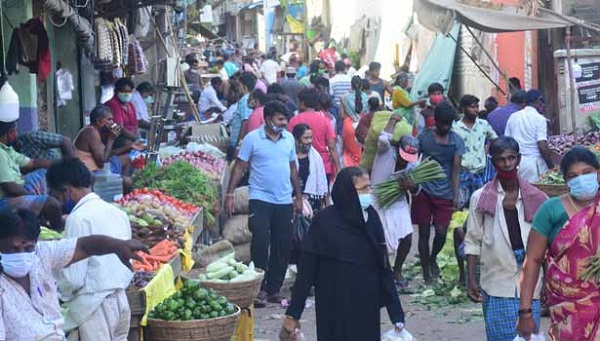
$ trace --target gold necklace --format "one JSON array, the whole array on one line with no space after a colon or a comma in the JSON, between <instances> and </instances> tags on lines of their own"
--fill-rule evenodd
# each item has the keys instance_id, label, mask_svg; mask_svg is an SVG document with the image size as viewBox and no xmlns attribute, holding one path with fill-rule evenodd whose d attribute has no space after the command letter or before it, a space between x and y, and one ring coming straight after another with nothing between
<instances>
[{"instance_id":1,"label":"gold necklace","mask_svg":"<svg viewBox=\"0 0 600 341\"><path fill-rule=\"evenodd\" d=\"M569 200L571 205L572 205L576 212L576 213L581 211L584 208L588 206L589 204L584 205L584 207L582 208L580 208L580 206L576 204L571 195L568 195Z\"/></svg>"}]
</instances>

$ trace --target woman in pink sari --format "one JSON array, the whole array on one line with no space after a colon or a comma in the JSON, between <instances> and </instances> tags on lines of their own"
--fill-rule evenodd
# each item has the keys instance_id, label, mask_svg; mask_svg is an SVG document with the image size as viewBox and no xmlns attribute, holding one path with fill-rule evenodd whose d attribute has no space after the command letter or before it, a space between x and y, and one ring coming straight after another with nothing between
<instances>
[{"instance_id":1,"label":"woman in pink sari","mask_svg":"<svg viewBox=\"0 0 600 341\"><path fill-rule=\"evenodd\" d=\"M561 165L561 170L570 190L569 194L553 198L544 203L535 216L527 245L526 254L521 279L521 292L519 318L517 329L520 335L528 340L532 333L536 332L531 312L531 302L539 271L546 255L547 270L545 278L547 295L547 303L550 307L551 317L550 336L553 341L591 341L600 340L600 284L591 280L586 282L580 278L588 265L588 258L595 255L600 245L600 195L598 195L598 170L600 166L594 154L583 147L575 147L564 156Z\"/></svg>"}]
</instances>

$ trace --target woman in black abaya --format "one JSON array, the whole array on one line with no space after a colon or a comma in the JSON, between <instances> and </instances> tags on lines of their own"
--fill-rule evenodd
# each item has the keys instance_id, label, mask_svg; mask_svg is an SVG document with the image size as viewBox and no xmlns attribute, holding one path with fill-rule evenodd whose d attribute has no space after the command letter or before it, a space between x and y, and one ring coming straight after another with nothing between
<instances>
[{"instance_id":1,"label":"woman in black abaya","mask_svg":"<svg viewBox=\"0 0 600 341\"><path fill-rule=\"evenodd\" d=\"M404 327L404 315L397 292L395 288L387 254L383 228L376 211L370 206L372 199L369 176L362 168L350 167L340 171L333 186L332 197L334 204L318 213L313 219L311 227L303 242L303 253L298 264L298 274L292 294L292 302L286 313L282 329L282 335L290 335L300 327L299 322L311 286L315 287L317 326L317 337L319 341L373 341L380 340L380 308L385 306L392 322L398 331Z\"/></svg>"}]
</instances>

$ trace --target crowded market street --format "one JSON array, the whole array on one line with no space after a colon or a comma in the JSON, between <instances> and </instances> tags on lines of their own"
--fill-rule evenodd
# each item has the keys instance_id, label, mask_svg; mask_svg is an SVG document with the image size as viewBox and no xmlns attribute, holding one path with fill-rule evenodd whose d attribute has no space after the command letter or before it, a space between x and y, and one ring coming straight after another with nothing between
<instances>
[{"instance_id":1,"label":"crowded market street","mask_svg":"<svg viewBox=\"0 0 600 341\"><path fill-rule=\"evenodd\" d=\"M600 333L600 0L0 0L0 249L0 340L5 341L496 341L599 341Z\"/></svg>"}]
</instances>

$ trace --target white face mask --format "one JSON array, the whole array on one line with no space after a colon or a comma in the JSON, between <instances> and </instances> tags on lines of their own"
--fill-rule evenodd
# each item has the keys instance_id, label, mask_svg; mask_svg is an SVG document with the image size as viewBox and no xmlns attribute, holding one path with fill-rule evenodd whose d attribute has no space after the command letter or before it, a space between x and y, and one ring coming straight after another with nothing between
<instances>
[{"instance_id":1,"label":"white face mask","mask_svg":"<svg viewBox=\"0 0 600 341\"><path fill-rule=\"evenodd\" d=\"M35 254L35 252L24 252L20 253L0 253L0 263L2 266L2 271L10 277L17 278L21 278L27 276L32 268Z\"/></svg>"}]
</instances>

